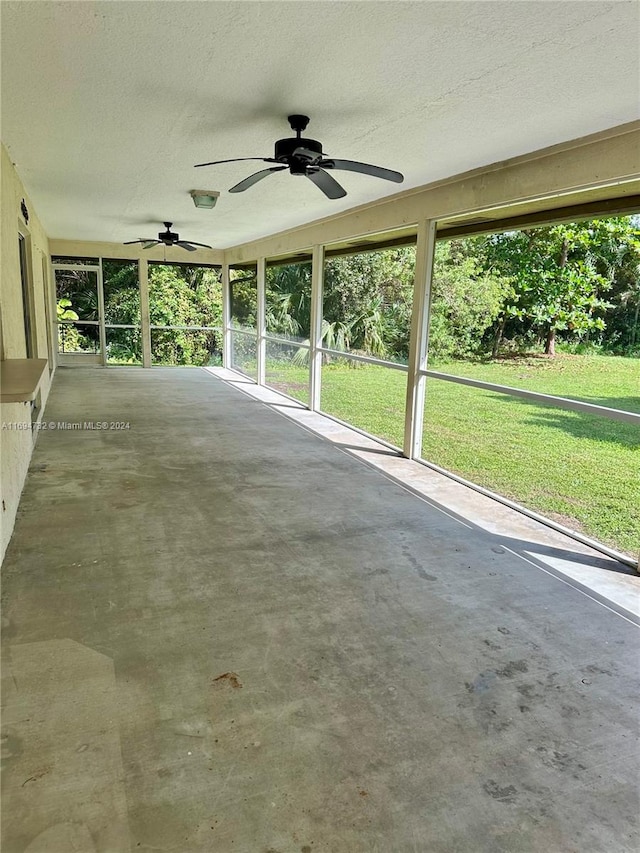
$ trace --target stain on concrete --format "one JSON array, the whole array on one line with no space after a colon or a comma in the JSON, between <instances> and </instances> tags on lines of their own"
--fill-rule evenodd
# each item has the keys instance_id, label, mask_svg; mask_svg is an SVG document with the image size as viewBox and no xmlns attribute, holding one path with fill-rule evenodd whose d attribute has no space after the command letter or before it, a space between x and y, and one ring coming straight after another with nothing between
<instances>
[{"instance_id":1,"label":"stain on concrete","mask_svg":"<svg viewBox=\"0 0 640 853\"><path fill-rule=\"evenodd\" d=\"M493 707L484 712L483 729L487 733L491 731L498 732L504 731L512 725L512 720L500 716L498 710Z\"/></svg>"},{"instance_id":2,"label":"stain on concrete","mask_svg":"<svg viewBox=\"0 0 640 853\"><path fill-rule=\"evenodd\" d=\"M438 580L437 576L432 575L425 572L422 568L418 568L417 573L419 577L425 580L432 581L436 581Z\"/></svg>"},{"instance_id":3,"label":"stain on concrete","mask_svg":"<svg viewBox=\"0 0 640 853\"><path fill-rule=\"evenodd\" d=\"M495 780L489 779L483 786L484 791L498 801L509 804L515 803L517 799L517 789L512 785L501 787Z\"/></svg>"},{"instance_id":4,"label":"stain on concrete","mask_svg":"<svg viewBox=\"0 0 640 853\"><path fill-rule=\"evenodd\" d=\"M41 768L28 778L22 783L22 788L26 785L31 782L36 782L43 777L48 774L51 770L51 766L48 765Z\"/></svg>"},{"instance_id":5,"label":"stain on concrete","mask_svg":"<svg viewBox=\"0 0 640 853\"><path fill-rule=\"evenodd\" d=\"M536 751L545 765L556 769L565 770L569 759L569 753L563 753L555 749L550 749L541 745L536 748Z\"/></svg>"},{"instance_id":6,"label":"stain on concrete","mask_svg":"<svg viewBox=\"0 0 640 853\"><path fill-rule=\"evenodd\" d=\"M608 669L606 669L597 665L593 664L586 666L582 671L586 673L593 674L602 674L612 676L617 673L617 669L616 664L610 664Z\"/></svg>"},{"instance_id":7,"label":"stain on concrete","mask_svg":"<svg viewBox=\"0 0 640 853\"><path fill-rule=\"evenodd\" d=\"M465 682L465 687L468 692L480 694L487 692L495 682L496 676L495 672L487 671L489 672L479 674L472 683Z\"/></svg>"},{"instance_id":8,"label":"stain on concrete","mask_svg":"<svg viewBox=\"0 0 640 853\"><path fill-rule=\"evenodd\" d=\"M365 567L366 571L366 577L371 577L385 575L389 575L389 570L385 568L381 568L373 569L370 567Z\"/></svg>"},{"instance_id":9,"label":"stain on concrete","mask_svg":"<svg viewBox=\"0 0 640 853\"><path fill-rule=\"evenodd\" d=\"M0 766L3 767L12 759L22 755L22 742L20 738L9 732L2 733L0 740Z\"/></svg>"},{"instance_id":10,"label":"stain on concrete","mask_svg":"<svg viewBox=\"0 0 640 853\"><path fill-rule=\"evenodd\" d=\"M403 554L412 567L421 579L432 581L437 581L437 577L426 572L420 562L411 553L408 546L404 545L402 549Z\"/></svg>"},{"instance_id":11,"label":"stain on concrete","mask_svg":"<svg viewBox=\"0 0 640 853\"><path fill-rule=\"evenodd\" d=\"M526 661L522 660L517 660L515 661L510 661L501 669L496 671L496 675L502 678L513 678L519 673L524 673L528 671L528 665Z\"/></svg>"},{"instance_id":12,"label":"stain on concrete","mask_svg":"<svg viewBox=\"0 0 640 853\"><path fill-rule=\"evenodd\" d=\"M238 676L235 672L228 671L213 679L213 685L228 685L234 689L238 689L244 687Z\"/></svg>"}]
</instances>

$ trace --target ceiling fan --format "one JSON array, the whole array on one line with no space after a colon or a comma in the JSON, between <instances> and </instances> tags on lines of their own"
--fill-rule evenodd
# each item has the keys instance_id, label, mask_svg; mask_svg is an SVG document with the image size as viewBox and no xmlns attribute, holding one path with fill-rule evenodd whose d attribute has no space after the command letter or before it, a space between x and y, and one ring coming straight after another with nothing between
<instances>
[{"instance_id":1,"label":"ceiling fan","mask_svg":"<svg viewBox=\"0 0 640 853\"><path fill-rule=\"evenodd\" d=\"M166 228L166 232L160 232L157 239L146 238L142 238L132 241L126 241L123 245L128 245L138 243L142 243L145 250L160 243L166 246L172 246L176 245L188 251L196 251L197 247L212 248L211 246L193 241L188 241L180 240L179 233L171 232L172 222L163 222Z\"/></svg>"},{"instance_id":2,"label":"ceiling fan","mask_svg":"<svg viewBox=\"0 0 640 853\"><path fill-rule=\"evenodd\" d=\"M286 138L276 141L274 157L260 157L238 158L199 164L195 167L200 167L244 160L258 160L279 165L258 171L230 188L229 192L234 193L245 191L259 181L271 174L288 168L291 174L307 176L330 200L343 197L347 194L343 187L326 170L342 170L356 172L399 183L404 180L404 176L399 172L366 163L329 157L322 152L322 144L318 141L300 136L309 123L309 117L302 115L290 115L287 120L297 137Z\"/></svg>"}]
</instances>

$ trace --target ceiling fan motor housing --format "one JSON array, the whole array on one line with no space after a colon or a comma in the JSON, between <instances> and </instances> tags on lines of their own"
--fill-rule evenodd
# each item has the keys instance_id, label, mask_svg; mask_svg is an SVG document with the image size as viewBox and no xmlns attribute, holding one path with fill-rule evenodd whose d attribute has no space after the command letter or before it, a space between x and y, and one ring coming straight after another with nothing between
<instances>
[{"instance_id":1,"label":"ceiling fan motor housing","mask_svg":"<svg viewBox=\"0 0 640 853\"><path fill-rule=\"evenodd\" d=\"M286 138L276 141L275 146L275 159L290 166L290 170L292 174L306 174L307 161L294 159L290 160L295 150L302 147L315 152L319 155L322 155L322 143L316 140L300 137Z\"/></svg>"},{"instance_id":2,"label":"ceiling fan motor housing","mask_svg":"<svg viewBox=\"0 0 640 853\"><path fill-rule=\"evenodd\" d=\"M164 222L167 230L158 234L158 239L166 245L172 245L179 240L179 234L174 232L170 230L172 223L168 223Z\"/></svg>"}]
</instances>

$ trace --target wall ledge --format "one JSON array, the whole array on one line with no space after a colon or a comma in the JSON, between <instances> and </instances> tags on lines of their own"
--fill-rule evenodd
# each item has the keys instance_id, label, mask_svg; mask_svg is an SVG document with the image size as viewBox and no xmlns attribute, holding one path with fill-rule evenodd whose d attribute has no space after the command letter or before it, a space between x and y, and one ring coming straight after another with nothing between
<instances>
[{"instance_id":1,"label":"wall ledge","mask_svg":"<svg viewBox=\"0 0 640 853\"><path fill-rule=\"evenodd\" d=\"M6 403L27 402L35 400L42 380L45 374L48 363L47 359L7 359L0 362L0 403Z\"/></svg>"}]
</instances>

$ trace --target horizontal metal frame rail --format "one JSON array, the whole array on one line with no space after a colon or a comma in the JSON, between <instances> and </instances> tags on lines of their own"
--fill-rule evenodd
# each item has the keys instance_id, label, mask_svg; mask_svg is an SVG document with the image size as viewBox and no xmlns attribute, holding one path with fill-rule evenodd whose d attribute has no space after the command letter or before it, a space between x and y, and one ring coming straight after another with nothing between
<instances>
[{"instance_id":1,"label":"horizontal metal frame rail","mask_svg":"<svg viewBox=\"0 0 640 853\"><path fill-rule=\"evenodd\" d=\"M81 271L91 271L98 272L102 267L98 264L64 264L53 261L52 264L54 270Z\"/></svg>"},{"instance_id":2,"label":"horizontal metal frame rail","mask_svg":"<svg viewBox=\"0 0 640 853\"><path fill-rule=\"evenodd\" d=\"M266 341L284 345L306 349L310 349L310 344L307 342L294 340L280 337L268 333L263 336Z\"/></svg>"},{"instance_id":3,"label":"horizontal metal frame rail","mask_svg":"<svg viewBox=\"0 0 640 853\"><path fill-rule=\"evenodd\" d=\"M640 427L640 414L625 411L553 395L521 389L469 378L442 373L431 370L425 370L420 373L427 377L479 388L507 395L516 396L564 409L568 409L589 414L595 414L609 419L629 422Z\"/></svg>"},{"instance_id":4,"label":"horizontal metal frame rail","mask_svg":"<svg viewBox=\"0 0 640 853\"><path fill-rule=\"evenodd\" d=\"M488 218L480 221L453 223L440 229L437 234L437 239L442 240L475 235L527 228L539 227L560 222L571 222L604 217L634 215L640 210L640 195L632 195L596 201L543 210L525 214L513 214L494 219Z\"/></svg>"},{"instance_id":5,"label":"horizontal metal frame rail","mask_svg":"<svg viewBox=\"0 0 640 853\"><path fill-rule=\"evenodd\" d=\"M125 324L119 324L105 323L105 329L128 329L141 330L141 325Z\"/></svg>"},{"instance_id":6,"label":"horizontal metal frame rail","mask_svg":"<svg viewBox=\"0 0 640 853\"><path fill-rule=\"evenodd\" d=\"M323 354L327 354L346 359L348 359L374 365L381 366L402 371L403 372L408 372L408 366L400 363L388 361L371 356L367 356L347 351L336 350L324 347L318 348Z\"/></svg>"},{"instance_id":7,"label":"horizontal metal frame rail","mask_svg":"<svg viewBox=\"0 0 640 853\"><path fill-rule=\"evenodd\" d=\"M191 326L181 326L159 325L150 325L150 330L182 330L205 331L209 331L222 332L222 327Z\"/></svg>"},{"instance_id":8,"label":"horizontal metal frame rail","mask_svg":"<svg viewBox=\"0 0 640 853\"><path fill-rule=\"evenodd\" d=\"M234 333L239 333L248 337L257 338L257 329L235 328L237 327L229 326L228 328L229 332Z\"/></svg>"}]
</instances>

